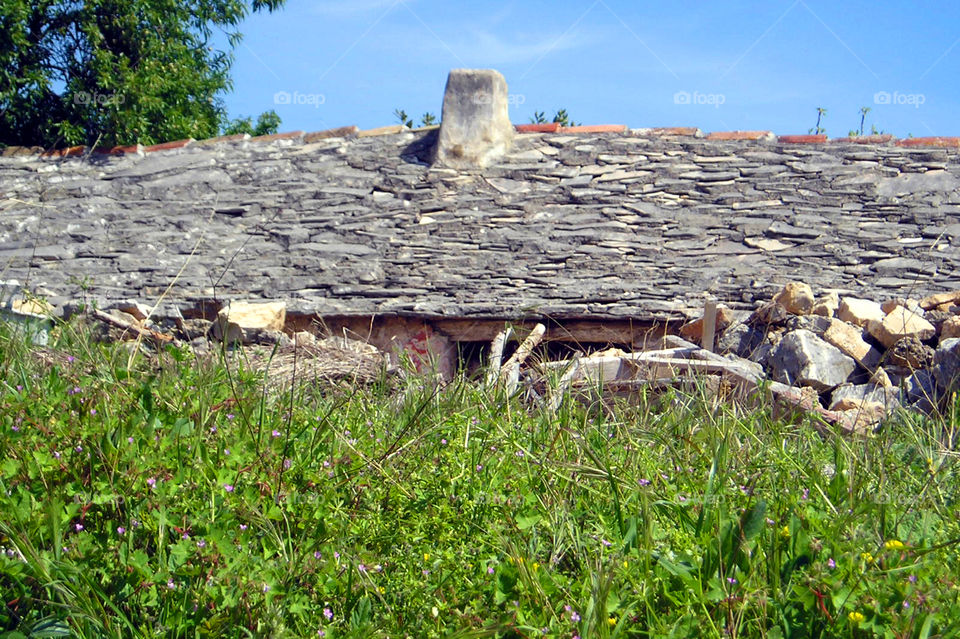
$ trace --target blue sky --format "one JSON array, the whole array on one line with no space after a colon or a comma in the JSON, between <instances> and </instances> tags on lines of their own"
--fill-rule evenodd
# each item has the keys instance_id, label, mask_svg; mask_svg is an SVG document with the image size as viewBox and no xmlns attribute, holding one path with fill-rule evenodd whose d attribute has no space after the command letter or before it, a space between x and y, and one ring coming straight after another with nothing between
<instances>
[{"instance_id":1,"label":"blue sky","mask_svg":"<svg viewBox=\"0 0 960 639\"><path fill-rule=\"evenodd\" d=\"M843 136L860 125L860 107L870 107L865 124L898 136L960 135L960 2L781 0L710 2L630 2L623 0L483 1L464 3L434 0L290 0L279 13L253 15L240 27L245 37L235 53L234 91L225 97L231 118L275 109L283 119L282 130L315 130L353 124L366 128L394 123L393 110L401 107L416 118L428 111L440 115L446 75L452 67L495 68L505 75L511 95L511 120L528 123L534 112L566 108L575 121L590 124L615 123L633 127L697 126L705 131L765 129L780 134L805 133L815 124L817 106L828 109L822 124L830 136Z\"/></svg>"}]
</instances>

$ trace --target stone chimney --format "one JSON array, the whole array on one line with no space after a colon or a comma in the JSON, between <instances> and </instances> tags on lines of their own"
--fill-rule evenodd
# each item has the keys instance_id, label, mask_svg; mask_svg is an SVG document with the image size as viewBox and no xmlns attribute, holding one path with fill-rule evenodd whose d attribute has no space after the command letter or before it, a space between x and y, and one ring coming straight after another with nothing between
<instances>
[{"instance_id":1,"label":"stone chimney","mask_svg":"<svg viewBox=\"0 0 960 639\"><path fill-rule=\"evenodd\" d=\"M443 104L441 125L434 154L434 164L457 169L483 168L510 150L513 144L514 128L509 119L507 85L503 76L494 70L454 69L449 72Z\"/></svg>"}]
</instances>

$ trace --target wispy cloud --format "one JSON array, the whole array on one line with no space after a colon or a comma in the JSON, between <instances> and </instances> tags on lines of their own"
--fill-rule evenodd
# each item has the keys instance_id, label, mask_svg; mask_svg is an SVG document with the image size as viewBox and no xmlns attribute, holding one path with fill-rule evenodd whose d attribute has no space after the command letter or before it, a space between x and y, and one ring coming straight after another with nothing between
<instances>
[{"instance_id":1,"label":"wispy cloud","mask_svg":"<svg viewBox=\"0 0 960 639\"><path fill-rule=\"evenodd\" d=\"M515 63L528 62L539 59L553 52L561 52L588 46L597 42L600 38L584 33L531 35L527 34L508 35L480 30L475 30L468 41L457 47L462 51L462 55L491 64Z\"/></svg>"},{"instance_id":2,"label":"wispy cloud","mask_svg":"<svg viewBox=\"0 0 960 639\"><path fill-rule=\"evenodd\" d=\"M310 13L316 14L337 15L345 15L369 13L373 13L389 9L392 5L397 4L396 0L325 0L320 2L316 2L311 5L309 9ZM412 5L416 3L416 0L403 0L407 3Z\"/></svg>"},{"instance_id":3,"label":"wispy cloud","mask_svg":"<svg viewBox=\"0 0 960 639\"><path fill-rule=\"evenodd\" d=\"M602 34L580 32L567 34L555 33L509 33L478 28L461 31L437 25L415 38L411 38L411 30L419 27L407 27L380 34L377 40L380 46L403 51L406 57L414 51L435 58L438 54L451 57L451 63L463 64L480 67L516 64L528 64L540 59L548 59L552 55L597 44L603 40Z\"/></svg>"}]
</instances>

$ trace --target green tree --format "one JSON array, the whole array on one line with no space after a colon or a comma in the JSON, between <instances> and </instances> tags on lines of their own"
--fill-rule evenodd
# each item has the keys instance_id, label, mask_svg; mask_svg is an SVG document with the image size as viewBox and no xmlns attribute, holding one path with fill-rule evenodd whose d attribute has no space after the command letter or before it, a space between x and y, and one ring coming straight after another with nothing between
<instances>
[{"instance_id":1,"label":"green tree","mask_svg":"<svg viewBox=\"0 0 960 639\"><path fill-rule=\"evenodd\" d=\"M576 126L579 124L570 119L569 115L565 109L559 109L556 113L552 121L553 123L557 123L564 127L572 126ZM531 117L530 122L536 124L543 124L548 123L545 112L539 111L535 111L533 116Z\"/></svg>"},{"instance_id":2,"label":"green tree","mask_svg":"<svg viewBox=\"0 0 960 639\"><path fill-rule=\"evenodd\" d=\"M394 117L398 120L400 124L408 128L413 128L414 124L412 120L404 110L400 109L394 109Z\"/></svg>"},{"instance_id":3,"label":"green tree","mask_svg":"<svg viewBox=\"0 0 960 639\"><path fill-rule=\"evenodd\" d=\"M823 117L827 114L827 109L822 107L817 107L817 119L815 127L808 130L809 133L819 135L826 133L826 129L821 126L821 121Z\"/></svg>"},{"instance_id":4,"label":"green tree","mask_svg":"<svg viewBox=\"0 0 960 639\"><path fill-rule=\"evenodd\" d=\"M215 135L228 124L222 94L233 87L229 73L233 58L231 52L242 36L236 29L251 12L279 10L286 0L98 0L0 0L0 143L51 146L82 143L104 145L164 142L188 137L203 138ZM228 51L217 50L210 44L215 29L228 33Z\"/></svg>"},{"instance_id":5,"label":"green tree","mask_svg":"<svg viewBox=\"0 0 960 639\"><path fill-rule=\"evenodd\" d=\"M281 121L279 116L275 111L271 110L261 114L254 125L251 117L244 117L235 119L225 125L222 132L224 135L245 134L256 136L277 133Z\"/></svg>"}]
</instances>

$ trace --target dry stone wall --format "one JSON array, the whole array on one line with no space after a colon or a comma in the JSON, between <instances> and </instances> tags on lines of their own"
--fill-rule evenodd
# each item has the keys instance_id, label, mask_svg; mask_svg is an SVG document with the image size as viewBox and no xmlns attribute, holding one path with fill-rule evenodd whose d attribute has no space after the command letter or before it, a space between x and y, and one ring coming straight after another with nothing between
<instances>
[{"instance_id":1,"label":"dry stone wall","mask_svg":"<svg viewBox=\"0 0 960 639\"><path fill-rule=\"evenodd\" d=\"M512 152L482 171L458 171L428 165L435 131L330 138L308 143L300 133L263 140L223 141L143 154L0 158L0 280L15 281L59 304L72 300L96 300L102 307L129 298L152 304L166 291L165 303L183 308L209 300L283 299L292 313L504 318L555 317L629 318L648 321L685 318L707 293L733 309L749 309L772 298L788 280L803 280L820 293L871 299L916 297L960 288L960 151L953 149L846 143L787 144L774 140L717 140L636 130L625 134L518 134Z\"/></svg>"}]
</instances>

